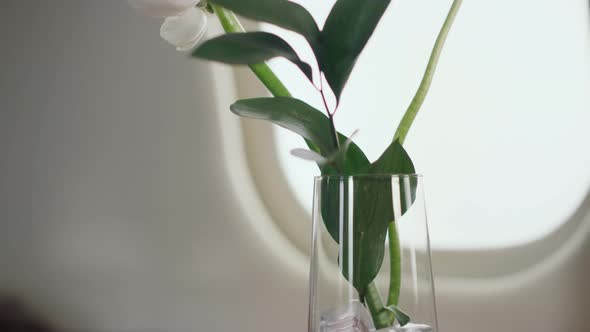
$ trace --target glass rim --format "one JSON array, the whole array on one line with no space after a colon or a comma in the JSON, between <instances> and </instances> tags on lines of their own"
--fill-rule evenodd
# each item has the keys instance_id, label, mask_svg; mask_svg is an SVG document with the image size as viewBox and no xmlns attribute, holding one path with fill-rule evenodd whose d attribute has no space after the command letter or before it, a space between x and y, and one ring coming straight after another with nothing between
<instances>
[{"instance_id":1,"label":"glass rim","mask_svg":"<svg viewBox=\"0 0 590 332\"><path fill-rule=\"evenodd\" d=\"M379 173L377 174L365 174L343 175L324 175L314 176L314 180L319 181L317 180L332 179L348 179L352 178L353 179L357 178L362 179L369 179L373 178L375 179L408 178L412 178L419 179L423 178L423 175L419 173L404 174L396 173L395 174L391 173Z\"/></svg>"}]
</instances>

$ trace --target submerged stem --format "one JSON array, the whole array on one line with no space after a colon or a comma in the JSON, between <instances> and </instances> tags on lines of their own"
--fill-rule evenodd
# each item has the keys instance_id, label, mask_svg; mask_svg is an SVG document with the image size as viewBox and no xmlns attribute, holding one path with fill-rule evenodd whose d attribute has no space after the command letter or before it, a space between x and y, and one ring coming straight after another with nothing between
<instances>
[{"instance_id":1,"label":"submerged stem","mask_svg":"<svg viewBox=\"0 0 590 332\"><path fill-rule=\"evenodd\" d=\"M399 300L401 288L401 247L397 230L397 226L395 220L388 225L389 248L390 258L390 272L389 289L387 301L387 307L392 305L397 306Z\"/></svg>"},{"instance_id":2,"label":"submerged stem","mask_svg":"<svg viewBox=\"0 0 590 332\"><path fill-rule=\"evenodd\" d=\"M401 247L395 222L391 222L388 227L389 244L390 254L390 270L389 289L386 306L398 305L401 288ZM395 321L395 314L391 311L386 309L374 281L367 286L364 299L373 319L376 329L392 326Z\"/></svg>"},{"instance_id":3,"label":"submerged stem","mask_svg":"<svg viewBox=\"0 0 590 332\"><path fill-rule=\"evenodd\" d=\"M393 324L393 313L390 311L385 309L381 297L377 288L375 282L371 282L366 288L365 299L366 304L371 314L375 328L380 329L388 327Z\"/></svg>"}]
</instances>

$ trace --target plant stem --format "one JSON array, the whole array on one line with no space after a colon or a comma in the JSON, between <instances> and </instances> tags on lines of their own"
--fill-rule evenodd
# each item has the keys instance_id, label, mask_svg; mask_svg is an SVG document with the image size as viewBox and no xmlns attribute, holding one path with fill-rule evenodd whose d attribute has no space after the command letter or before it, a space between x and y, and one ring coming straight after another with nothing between
<instances>
[{"instance_id":1,"label":"plant stem","mask_svg":"<svg viewBox=\"0 0 590 332\"><path fill-rule=\"evenodd\" d=\"M366 304L371 314L374 324L377 329L387 328L393 324L393 313L390 311L385 309L380 295L378 290L374 282L371 282L367 287L365 295Z\"/></svg>"},{"instance_id":2,"label":"plant stem","mask_svg":"<svg viewBox=\"0 0 590 332\"><path fill-rule=\"evenodd\" d=\"M399 140L400 144L403 144L411 126L426 97L432 82L435 71L444 45L451 27L462 3L462 0L454 0L452 5L437 38L429 59L426 69L419 87L414 97L399 124L395 133L393 141Z\"/></svg>"},{"instance_id":3,"label":"plant stem","mask_svg":"<svg viewBox=\"0 0 590 332\"><path fill-rule=\"evenodd\" d=\"M394 135L394 141L398 139L400 144L404 143L408 133L426 97L432 82L443 48L452 25L462 4L462 0L454 0L437 38L429 59L426 69L419 87L415 95L407 109L398 126ZM387 306L398 304L401 288L401 247L395 221L391 222L388 227L389 244L390 254L390 286L387 301ZM393 323L393 317L390 323Z\"/></svg>"},{"instance_id":4,"label":"plant stem","mask_svg":"<svg viewBox=\"0 0 590 332\"><path fill-rule=\"evenodd\" d=\"M390 271L389 290L386 305L388 306L392 305L397 306L399 299L401 287L401 247L395 222L391 222L388 227L390 258ZM371 282L367 287L365 299L375 325L377 329L392 326L396 318L394 313L385 309L377 288L375 282Z\"/></svg>"},{"instance_id":5,"label":"plant stem","mask_svg":"<svg viewBox=\"0 0 590 332\"><path fill-rule=\"evenodd\" d=\"M398 304L401 288L401 247L397 230L397 225L395 221L392 221L388 226L389 247L390 253L390 272L389 289L387 301L387 307L392 305L397 306Z\"/></svg>"},{"instance_id":6,"label":"plant stem","mask_svg":"<svg viewBox=\"0 0 590 332\"><path fill-rule=\"evenodd\" d=\"M335 127L334 118L335 111L333 112L330 111L325 95L321 81L320 80L320 84L321 88L319 89L325 109L329 119L330 125L330 127L336 151L338 151L340 148L339 138Z\"/></svg>"},{"instance_id":7,"label":"plant stem","mask_svg":"<svg viewBox=\"0 0 590 332\"><path fill-rule=\"evenodd\" d=\"M337 130L336 131L334 120L334 116L333 114L329 114L329 119L332 136L333 138L336 151L338 151L340 148L340 144L339 142Z\"/></svg>"}]
</instances>

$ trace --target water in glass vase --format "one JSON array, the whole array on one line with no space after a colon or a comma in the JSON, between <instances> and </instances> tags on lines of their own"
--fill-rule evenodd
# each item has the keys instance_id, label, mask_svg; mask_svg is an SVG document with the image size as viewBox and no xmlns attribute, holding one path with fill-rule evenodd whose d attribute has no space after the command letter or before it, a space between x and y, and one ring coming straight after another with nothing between
<instances>
[{"instance_id":1,"label":"water in glass vase","mask_svg":"<svg viewBox=\"0 0 590 332\"><path fill-rule=\"evenodd\" d=\"M435 332L437 328L436 311L422 177L418 175L364 175L360 176L326 176L314 178L313 242L310 278L309 332Z\"/></svg>"}]
</instances>

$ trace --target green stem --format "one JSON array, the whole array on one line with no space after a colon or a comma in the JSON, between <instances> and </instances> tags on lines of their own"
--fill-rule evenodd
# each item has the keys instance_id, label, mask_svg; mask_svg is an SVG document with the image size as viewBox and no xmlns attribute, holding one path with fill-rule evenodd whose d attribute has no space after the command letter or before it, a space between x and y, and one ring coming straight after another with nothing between
<instances>
[{"instance_id":1,"label":"green stem","mask_svg":"<svg viewBox=\"0 0 590 332\"><path fill-rule=\"evenodd\" d=\"M397 230L397 226L395 221L388 225L389 246L390 254L390 272L389 289L387 301L387 307L392 305L397 306L399 300L401 288L401 247Z\"/></svg>"},{"instance_id":2,"label":"green stem","mask_svg":"<svg viewBox=\"0 0 590 332\"><path fill-rule=\"evenodd\" d=\"M399 140L400 144L403 144L412 124L426 97L432 82L433 78L441 53L451 27L462 3L462 0L454 0L452 6L440 31L434 46L426 69L419 87L415 95L398 126L394 136L394 141Z\"/></svg>"},{"instance_id":3,"label":"green stem","mask_svg":"<svg viewBox=\"0 0 590 332\"><path fill-rule=\"evenodd\" d=\"M399 124L394 135L394 141L399 139L400 145L404 143L408 133L426 97L432 82L441 54L449 32L462 3L462 0L454 0L438 36L430 56L428 64L419 87L414 97ZM401 288L401 247L397 231L396 222L391 222L388 227L390 258L390 286L387 301L387 306L393 305L397 306L399 299ZM393 324L394 317L391 321Z\"/></svg>"},{"instance_id":4,"label":"green stem","mask_svg":"<svg viewBox=\"0 0 590 332\"><path fill-rule=\"evenodd\" d=\"M391 222L388 227L390 256L390 271L389 290L386 305L389 306L393 305L397 307L399 299L401 287L401 247L395 222ZM365 297L365 301L370 311L376 328L383 328L392 326L395 321L395 314L389 310L385 309L377 288L374 281L367 286Z\"/></svg>"},{"instance_id":5,"label":"green stem","mask_svg":"<svg viewBox=\"0 0 590 332\"><path fill-rule=\"evenodd\" d=\"M340 150L340 145L337 131L335 126L333 114L329 114L328 112L329 116L329 119L331 132L335 147L336 152L337 151Z\"/></svg>"},{"instance_id":6,"label":"green stem","mask_svg":"<svg viewBox=\"0 0 590 332\"><path fill-rule=\"evenodd\" d=\"M324 106L329 119L331 131L335 149L336 149L337 152L340 148L339 138L335 127L334 116L336 109L332 112L331 112L327 102L326 96L323 88L323 84L321 78L320 79L320 88L319 90Z\"/></svg>"},{"instance_id":7,"label":"green stem","mask_svg":"<svg viewBox=\"0 0 590 332\"><path fill-rule=\"evenodd\" d=\"M392 312L384 308L382 300L378 290L374 282L371 282L367 287L365 295L365 300L368 308L371 314L375 328L380 329L388 327L392 325L394 317Z\"/></svg>"}]
</instances>

